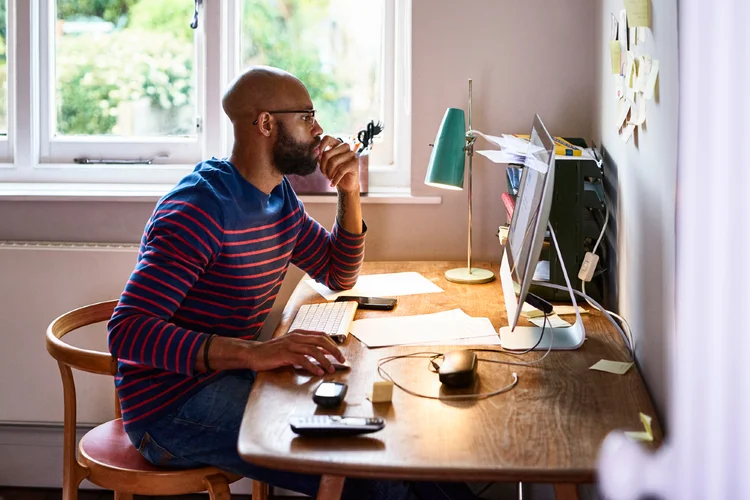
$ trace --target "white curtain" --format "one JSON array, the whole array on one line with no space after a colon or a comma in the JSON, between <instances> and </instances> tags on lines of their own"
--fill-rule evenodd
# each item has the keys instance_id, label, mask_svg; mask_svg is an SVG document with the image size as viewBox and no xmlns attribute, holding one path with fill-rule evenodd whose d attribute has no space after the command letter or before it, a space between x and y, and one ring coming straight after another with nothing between
<instances>
[{"instance_id":1,"label":"white curtain","mask_svg":"<svg viewBox=\"0 0 750 500\"><path fill-rule=\"evenodd\" d=\"M750 69L750 0L679 0L680 105L677 204L676 334L671 353L670 419L668 440L655 455L617 434L609 435L602 448L599 472L601 490L608 500L635 499L648 495L671 500L750 499L750 289Z\"/></svg>"}]
</instances>

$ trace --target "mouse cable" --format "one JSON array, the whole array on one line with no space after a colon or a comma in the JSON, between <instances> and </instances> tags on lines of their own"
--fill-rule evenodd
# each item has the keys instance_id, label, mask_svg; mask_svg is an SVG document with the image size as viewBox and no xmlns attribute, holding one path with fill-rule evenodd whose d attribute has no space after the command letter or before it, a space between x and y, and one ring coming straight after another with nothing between
<instances>
[{"instance_id":1,"label":"mouse cable","mask_svg":"<svg viewBox=\"0 0 750 500\"><path fill-rule=\"evenodd\" d=\"M389 356L379 360L377 369L379 374L382 378L391 382L397 387L407 393L416 397L435 400L461 400L484 399L507 392L514 388L518 382L518 375L514 371L512 382L501 388L491 392L475 394L446 395L440 396L434 396L418 393L407 388L395 381L391 375L383 368L384 365L397 359L414 358L427 358L431 361L443 355L442 353L430 352L419 352L409 354ZM517 365L521 363L509 362L503 362L506 364ZM502 361L494 361L496 362L503 363Z\"/></svg>"}]
</instances>

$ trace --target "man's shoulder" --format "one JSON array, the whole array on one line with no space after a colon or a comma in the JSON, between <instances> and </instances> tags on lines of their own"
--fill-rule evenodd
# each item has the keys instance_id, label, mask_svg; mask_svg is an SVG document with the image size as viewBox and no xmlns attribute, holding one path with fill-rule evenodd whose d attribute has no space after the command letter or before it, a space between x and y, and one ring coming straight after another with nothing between
<instances>
[{"instance_id":1,"label":"man's shoulder","mask_svg":"<svg viewBox=\"0 0 750 500\"><path fill-rule=\"evenodd\" d=\"M223 201L231 196L226 184L226 180L222 178L222 170L218 160L213 159L199 163L192 172L184 177L167 193L157 203L156 211L162 210L168 207L181 211L196 211L217 219L222 218L223 206Z\"/></svg>"}]
</instances>

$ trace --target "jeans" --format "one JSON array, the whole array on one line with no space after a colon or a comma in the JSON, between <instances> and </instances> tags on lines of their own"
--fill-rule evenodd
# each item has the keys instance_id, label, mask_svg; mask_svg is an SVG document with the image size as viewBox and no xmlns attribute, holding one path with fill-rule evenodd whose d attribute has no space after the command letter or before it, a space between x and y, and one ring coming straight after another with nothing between
<instances>
[{"instance_id":1,"label":"jeans","mask_svg":"<svg viewBox=\"0 0 750 500\"><path fill-rule=\"evenodd\" d=\"M176 468L194 468L208 465L278 487L316 497L321 475L296 473L271 469L250 464L241 458L237 450L239 431L246 403L254 381L254 374L250 372L232 372L206 386L180 406L143 430L128 432L130 440L147 460L155 465ZM476 498L464 483L413 483L398 481L346 478L341 499L405 500L422 499L441 499L460 500Z\"/></svg>"}]
</instances>

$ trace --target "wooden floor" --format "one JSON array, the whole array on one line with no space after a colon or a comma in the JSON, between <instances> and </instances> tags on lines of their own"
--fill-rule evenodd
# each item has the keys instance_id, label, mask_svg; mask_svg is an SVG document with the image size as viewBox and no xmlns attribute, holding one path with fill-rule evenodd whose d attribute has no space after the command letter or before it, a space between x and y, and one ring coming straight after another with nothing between
<instances>
[{"instance_id":1,"label":"wooden floor","mask_svg":"<svg viewBox=\"0 0 750 500\"><path fill-rule=\"evenodd\" d=\"M57 489L12 488L0 486L0 500L62 500L62 495L61 490ZM168 497L142 496L136 495L134 500L207 500L207 495L203 494L192 494ZM78 500L113 500L113 492L90 490L80 490ZM274 500L302 500L306 497L285 497L274 496ZM250 500L251 495L233 495L231 500Z\"/></svg>"}]
</instances>

